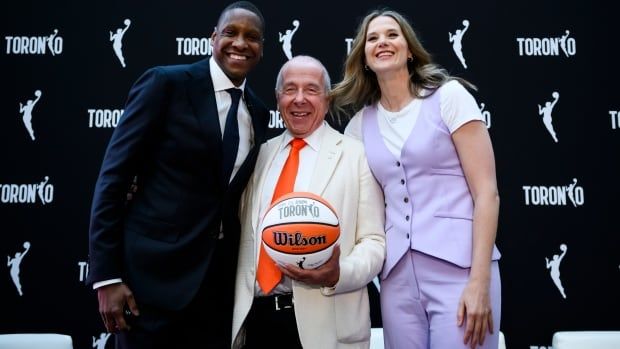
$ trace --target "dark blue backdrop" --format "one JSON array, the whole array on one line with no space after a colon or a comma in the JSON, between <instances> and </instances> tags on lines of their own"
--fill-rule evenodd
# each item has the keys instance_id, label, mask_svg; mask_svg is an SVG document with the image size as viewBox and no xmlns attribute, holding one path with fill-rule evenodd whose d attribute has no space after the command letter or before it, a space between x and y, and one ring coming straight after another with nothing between
<instances>
[{"instance_id":1,"label":"dark blue backdrop","mask_svg":"<svg viewBox=\"0 0 620 349\"><path fill-rule=\"evenodd\" d=\"M453 74L469 79L480 88L474 95L488 119L496 157L501 203L498 245L503 254L500 264L503 284L502 328L509 348L549 347L553 332L560 330L619 330L620 271L618 153L620 139L617 60L616 11L610 6L595 2L459 1L392 1L386 4L410 17L428 51ZM106 145L133 81L150 66L194 62L209 52L208 40L224 2L166 1L47 2L26 0L5 5L0 17L0 34L4 44L0 49L0 71L4 87L0 100L0 254L7 256L7 267L0 274L1 313L0 332L60 332L72 335L75 348L94 348L93 339L104 331L98 315L95 294L82 283L87 269L88 216L93 187ZM318 0L309 2L256 1L267 21L264 59L248 81L273 111L273 134L280 132L273 92L277 70L287 59L278 35L294 28L294 19L300 23L291 40L292 54L310 54L325 62L334 82L341 78L341 67L347 53L347 39L353 38L360 16L382 4L371 1L339 2ZM114 51L110 33L126 27L125 20L131 21L121 41L125 68ZM461 40L466 67L461 63L448 37L465 28L464 21L470 23ZM543 121L545 103L554 101L558 97L550 112L557 143ZM374 307L373 326L380 326L375 289L371 285ZM544 262L562 254L562 244L567 250L560 262ZM560 271L556 286L552 271Z\"/></svg>"}]
</instances>

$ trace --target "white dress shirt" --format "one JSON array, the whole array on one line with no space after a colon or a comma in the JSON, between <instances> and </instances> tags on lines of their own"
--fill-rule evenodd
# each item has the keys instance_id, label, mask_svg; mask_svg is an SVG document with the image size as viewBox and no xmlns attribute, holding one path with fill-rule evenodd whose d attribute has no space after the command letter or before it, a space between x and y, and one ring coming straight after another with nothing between
<instances>
[{"instance_id":1,"label":"white dress shirt","mask_svg":"<svg viewBox=\"0 0 620 349\"><path fill-rule=\"evenodd\" d=\"M232 102L230 94L225 90L236 87L225 74L212 57L209 62L211 76L215 93L221 132L223 138L227 114ZM239 128L239 145L236 159L230 180L234 177L241 165L245 160L253 144L253 130L251 117L245 102L245 95L242 93L242 99L244 103L239 103L239 107L237 116ZM244 91L246 80L241 84L238 88Z\"/></svg>"}]
</instances>

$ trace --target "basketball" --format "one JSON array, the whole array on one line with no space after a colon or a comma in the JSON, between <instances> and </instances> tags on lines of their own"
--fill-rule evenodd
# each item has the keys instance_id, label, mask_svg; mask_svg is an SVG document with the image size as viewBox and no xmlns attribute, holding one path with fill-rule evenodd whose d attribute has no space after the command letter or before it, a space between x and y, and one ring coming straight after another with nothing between
<instances>
[{"instance_id":1,"label":"basketball","mask_svg":"<svg viewBox=\"0 0 620 349\"><path fill-rule=\"evenodd\" d=\"M331 257L334 245L338 240L340 233L339 221L334 208L324 199L314 194L305 192L292 192L281 197L268 208L262 220L261 229L262 242L266 251L275 262L281 265L292 264L304 269L315 269L322 265Z\"/></svg>"}]
</instances>

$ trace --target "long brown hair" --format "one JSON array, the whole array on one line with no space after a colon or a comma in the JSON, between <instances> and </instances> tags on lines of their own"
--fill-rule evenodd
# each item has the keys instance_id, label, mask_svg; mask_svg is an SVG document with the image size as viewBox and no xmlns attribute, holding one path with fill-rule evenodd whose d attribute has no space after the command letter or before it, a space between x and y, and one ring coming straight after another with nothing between
<instances>
[{"instance_id":1,"label":"long brown hair","mask_svg":"<svg viewBox=\"0 0 620 349\"><path fill-rule=\"evenodd\" d=\"M467 87L476 90L475 86L463 79L450 76L447 71L433 62L431 56L422 45L408 20L402 15L395 11L387 9L373 11L364 17L360 23L350 53L345 62L345 68L343 80L334 86L331 94L332 102L332 113L340 120L342 115L351 116L365 106L379 101L381 93L375 72L365 69L365 43L369 23L374 19L381 16L387 16L392 18L399 24L409 49L413 56L413 60L407 63L410 80L410 91L416 98L426 98L436 91L444 83L451 80L457 80ZM424 90L431 90L430 94Z\"/></svg>"}]
</instances>

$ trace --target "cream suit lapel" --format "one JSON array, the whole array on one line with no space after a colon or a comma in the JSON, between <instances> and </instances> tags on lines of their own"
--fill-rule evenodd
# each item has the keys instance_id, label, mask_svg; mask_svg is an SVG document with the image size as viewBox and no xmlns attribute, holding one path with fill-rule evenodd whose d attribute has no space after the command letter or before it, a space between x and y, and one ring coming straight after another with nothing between
<instances>
[{"instance_id":1,"label":"cream suit lapel","mask_svg":"<svg viewBox=\"0 0 620 349\"><path fill-rule=\"evenodd\" d=\"M342 154L342 135L326 123L324 132L323 139L310 185L309 191L318 195L322 195L334 172Z\"/></svg>"},{"instance_id":2,"label":"cream suit lapel","mask_svg":"<svg viewBox=\"0 0 620 349\"><path fill-rule=\"evenodd\" d=\"M257 166L255 169L255 174L257 177L254 190L257 192L253 195L252 204L252 226L255 232L258 231L260 222L260 201L262 197L264 184L269 169L277 154L277 152L284 139L283 135L281 135L268 141L262 146L257 162Z\"/></svg>"}]
</instances>

